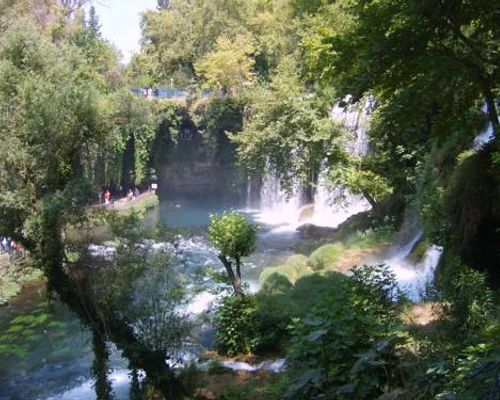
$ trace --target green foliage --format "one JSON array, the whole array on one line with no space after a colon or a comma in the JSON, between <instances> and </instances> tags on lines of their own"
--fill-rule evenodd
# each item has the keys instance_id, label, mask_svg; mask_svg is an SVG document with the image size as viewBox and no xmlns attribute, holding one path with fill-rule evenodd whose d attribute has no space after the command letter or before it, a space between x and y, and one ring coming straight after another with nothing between
<instances>
[{"instance_id":1,"label":"green foliage","mask_svg":"<svg viewBox=\"0 0 500 400\"><path fill-rule=\"evenodd\" d=\"M18 283L10 281L4 281L3 278L1 283L0 290L0 306L6 305L9 301L12 298L19 294L21 290L21 286Z\"/></svg>"},{"instance_id":2,"label":"green foliage","mask_svg":"<svg viewBox=\"0 0 500 400\"><path fill-rule=\"evenodd\" d=\"M7 265L3 264L0 268L0 306L7 304L10 300L20 293L22 289L22 285L26 283L36 281L41 279L43 274L40 270L33 267L24 259L22 259L17 262L10 260Z\"/></svg>"},{"instance_id":3,"label":"green foliage","mask_svg":"<svg viewBox=\"0 0 500 400\"><path fill-rule=\"evenodd\" d=\"M309 259L310 266L314 269L322 269L326 267L333 267L340 258L345 249L342 244L330 244L324 245L315 250L310 256Z\"/></svg>"},{"instance_id":4,"label":"green foliage","mask_svg":"<svg viewBox=\"0 0 500 400\"><path fill-rule=\"evenodd\" d=\"M253 323L253 318L256 308L256 301L254 296L230 296L224 298L221 303L215 316L216 337L217 347L219 351L230 356L242 353L250 353L254 348L254 340L256 328Z\"/></svg>"},{"instance_id":5,"label":"green foliage","mask_svg":"<svg viewBox=\"0 0 500 400\"><path fill-rule=\"evenodd\" d=\"M352 163L352 161L346 166L334 169L330 172L329 177L332 181L339 185L346 187L354 194L364 195L374 205L382 201L393 193L393 189L390 185L387 179L373 171L361 168Z\"/></svg>"},{"instance_id":6,"label":"green foliage","mask_svg":"<svg viewBox=\"0 0 500 400\"><path fill-rule=\"evenodd\" d=\"M462 335L473 335L488 324L493 314L493 294L487 283L485 274L462 265L457 261L455 265L454 276L448 288L445 292L445 299L447 302L444 306L444 310L451 319L455 327L460 331Z\"/></svg>"},{"instance_id":7,"label":"green foliage","mask_svg":"<svg viewBox=\"0 0 500 400\"><path fill-rule=\"evenodd\" d=\"M253 78L252 68L254 64L254 60L250 56L254 50L249 37L239 35L233 38L220 37L216 41L214 50L201 58L195 65L196 73L203 77L206 87L214 89L224 93L235 95L238 87L250 84Z\"/></svg>"},{"instance_id":8,"label":"green foliage","mask_svg":"<svg viewBox=\"0 0 500 400\"><path fill-rule=\"evenodd\" d=\"M194 69L194 64L198 58L212 50L218 37L231 37L244 31L240 25L245 4L241 1L228 3L227 0L218 0L214 1L198 0L188 4L180 0L173 0L170 8L157 12L144 13L142 22L144 50L154 82L170 85L170 79L173 79L174 86L187 87L193 75Z\"/></svg>"},{"instance_id":9,"label":"green foliage","mask_svg":"<svg viewBox=\"0 0 500 400\"><path fill-rule=\"evenodd\" d=\"M295 319L291 327L293 336L291 349L287 359L293 381L287 392L287 398L318 398L344 396L354 398L373 398L381 393L383 387L392 387L399 379L395 363L397 345L402 339L393 334L395 326L394 308L391 288L396 285L394 278L384 267L365 268L353 271L353 278L346 280L339 280L330 289L327 296L314 308L308 317Z\"/></svg>"},{"instance_id":10,"label":"green foliage","mask_svg":"<svg viewBox=\"0 0 500 400\"><path fill-rule=\"evenodd\" d=\"M286 303L264 294L255 295L225 297L216 312L214 321L217 331L216 335L217 349L222 353L231 356L250 353L261 354L273 353L284 350L289 336L287 328L291 320L291 310L287 309Z\"/></svg>"},{"instance_id":11,"label":"green foliage","mask_svg":"<svg viewBox=\"0 0 500 400\"><path fill-rule=\"evenodd\" d=\"M228 211L220 215L210 215L209 238L213 246L223 254L236 260L251 254L255 247L256 235L256 227L248 222L243 215L235 211Z\"/></svg>"},{"instance_id":12,"label":"green foliage","mask_svg":"<svg viewBox=\"0 0 500 400\"><path fill-rule=\"evenodd\" d=\"M287 1L279 0L264 1L260 0L241 1L213 0L196 0L188 4L180 0L172 0L167 8L161 7L158 12L148 12L143 15L142 27L143 31L143 52L134 58L129 73L135 82L171 85L171 80L176 87L186 87L192 84L196 69L210 58L210 75L217 78L209 80L216 86L221 85L224 76L241 76L241 71L253 73L254 59L256 73L265 78L276 66L282 58L294 50L296 37L296 26L290 5ZM214 51L223 37L229 41L227 44L231 51ZM240 38L246 38L242 46L233 46L230 42L238 42ZM229 65L232 73L224 72ZM251 52L252 60L247 57ZM250 44L249 50L243 51Z\"/></svg>"},{"instance_id":13,"label":"green foliage","mask_svg":"<svg viewBox=\"0 0 500 400\"><path fill-rule=\"evenodd\" d=\"M382 265L370 266L365 265L361 267L355 267L351 270L352 274L350 278L368 297L377 304L381 305L386 312L393 310L396 302L402 300L403 295L398 286L395 273L390 270L386 265L380 264Z\"/></svg>"},{"instance_id":14,"label":"green foliage","mask_svg":"<svg viewBox=\"0 0 500 400\"><path fill-rule=\"evenodd\" d=\"M258 86L248 92L248 121L242 133L231 135L231 139L238 145L238 156L241 163L250 175L262 174L265 168L274 170L285 188L290 189L298 183L313 184L313 177L318 174L325 159L331 164L340 157L341 149L340 131L325 114L325 110L317 107L318 98L306 91L300 81L295 60L291 56L282 60L268 86Z\"/></svg>"},{"instance_id":15,"label":"green foliage","mask_svg":"<svg viewBox=\"0 0 500 400\"><path fill-rule=\"evenodd\" d=\"M390 244L394 238L395 232L394 227L390 225L382 225L372 229L367 229L361 232L357 232L353 235L347 238L344 242L345 246L350 249L367 249L379 246Z\"/></svg>"},{"instance_id":16,"label":"green foliage","mask_svg":"<svg viewBox=\"0 0 500 400\"><path fill-rule=\"evenodd\" d=\"M500 374L500 356L498 340L493 340L486 343L482 343L472 346L466 347L463 351L457 363L457 366L446 385L446 390L438 398L463 399L465 400L478 398L487 399L496 399L500 394L500 389L498 386L498 378Z\"/></svg>"},{"instance_id":17,"label":"green foliage","mask_svg":"<svg viewBox=\"0 0 500 400\"><path fill-rule=\"evenodd\" d=\"M259 280L264 290L271 293L285 289L287 289L296 283L296 281L312 272L308 265L308 258L302 255L293 255L288 258L284 264L276 267L271 267L265 268L259 276Z\"/></svg>"}]
</instances>

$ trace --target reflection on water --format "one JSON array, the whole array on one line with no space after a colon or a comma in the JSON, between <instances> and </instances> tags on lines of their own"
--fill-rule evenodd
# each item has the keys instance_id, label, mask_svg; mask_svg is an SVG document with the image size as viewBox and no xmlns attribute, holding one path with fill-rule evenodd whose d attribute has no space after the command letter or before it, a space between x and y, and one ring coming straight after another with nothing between
<instances>
[{"instance_id":1,"label":"reflection on water","mask_svg":"<svg viewBox=\"0 0 500 400\"><path fill-rule=\"evenodd\" d=\"M43 284L27 289L9 306L0 310L0 399L92 399L96 398L92 370L94 358L91 333L82 327L80 321L66 306L56 299L48 300ZM263 267L275 263L291 254L293 245L299 240L297 233L285 226L267 226L260 223L256 251L246 260L242 271L244 279L253 291L258 290L258 278ZM219 204L217 200L200 202L183 199L161 201L160 208L148 216L149 223L156 223L160 217L171 227L180 228L208 226L209 214L232 208L230 204ZM179 264L188 275L194 275L196 270L211 265L220 268L216 252L202 235L193 239L180 240L176 249ZM110 351L108 378L115 399L129 399L131 377L126 362L111 345ZM215 298L208 292L197 293L193 289L191 301L186 305L186 311L193 315L201 314ZM213 341L213 333L209 326L201 325L198 334L201 344L207 346ZM258 212L246 210L249 220L256 221L260 218ZM197 286L193 280L192 287Z\"/></svg>"},{"instance_id":2,"label":"reflection on water","mask_svg":"<svg viewBox=\"0 0 500 400\"><path fill-rule=\"evenodd\" d=\"M91 369L93 358L91 334L87 329L83 329L79 319L63 304L56 300L48 300L44 285L33 285L25 290L12 304L0 311L0 399L86 399L95 399ZM129 395L120 395L128 391L128 380L114 379L115 372L111 371L111 378L117 399L127 399ZM112 349L110 360L111 369L123 370L127 363ZM69 392L74 394L68 397Z\"/></svg>"}]
</instances>

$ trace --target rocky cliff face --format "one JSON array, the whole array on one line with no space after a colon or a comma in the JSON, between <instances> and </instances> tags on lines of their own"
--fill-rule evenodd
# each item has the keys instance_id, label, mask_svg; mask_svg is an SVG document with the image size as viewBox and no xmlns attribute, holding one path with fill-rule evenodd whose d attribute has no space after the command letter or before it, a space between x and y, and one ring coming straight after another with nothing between
<instances>
[{"instance_id":1,"label":"rocky cliff face","mask_svg":"<svg viewBox=\"0 0 500 400\"><path fill-rule=\"evenodd\" d=\"M173 138L168 129L162 132L161 127L155 146L155 167L158 177L159 190L160 196L171 197L181 197L185 196L202 198L206 196L218 196L243 200L246 196L246 182L242 177L235 165L235 157L233 145L228 140L223 130L209 136L202 132L187 113L183 117L180 128Z\"/></svg>"},{"instance_id":2,"label":"rocky cliff face","mask_svg":"<svg viewBox=\"0 0 500 400\"><path fill-rule=\"evenodd\" d=\"M177 162L165 165L159 173L159 178L160 182L159 189L161 194L165 194L177 196L187 196L202 197L208 195L230 195L244 196L243 190L237 182L232 182L231 176L236 174L236 171L229 170L232 166L222 165L213 157L209 159L199 160L188 163Z\"/></svg>"}]
</instances>

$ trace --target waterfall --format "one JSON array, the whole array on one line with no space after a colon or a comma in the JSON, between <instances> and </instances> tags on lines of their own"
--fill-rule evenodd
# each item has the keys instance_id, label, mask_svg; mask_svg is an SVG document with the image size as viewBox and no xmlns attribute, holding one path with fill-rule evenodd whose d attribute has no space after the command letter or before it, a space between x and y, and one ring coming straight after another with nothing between
<instances>
[{"instance_id":1,"label":"waterfall","mask_svg":"<svg viewBox=\"0 0 500 400\"><path fill-rule=\"evenodd\" d=\"M286 192L282 189L278 179L268 166L265 170L269 172L264 176L260 193L260 204L258 220L266 224L285 226L293 230L303 223L311 223L318 226L336 227L352 215L371 209L369 203L361 196L356 196L342 188L329 188L327 184L327 171L322 171L319 176L315 191L313 204L302 205L299 187L294 189L291 194ZM353 104L351 95L333 105L330 115L331 119L341 124L346 130L349 136L345 147L349 153L362 157L368 153L369 149L368 133L371 116L375 107L375 99L371 96L367 96L358 102Z\"/></svg>"},{"instance_id":2,"label":"waterfall","mask_svg":"<svg viewBox=\"0 0 500 400\"><path fill-rule=\"evenodd\" d=\"M299 190L294 190L291 194L286 192L282 187L276 174L268 173L263 180L260 193L260 201L259 214L257 217L257 221L274 226L287 226L293 230L298 226L299 218L299 210L301 205L300 200L300 195ZM270 170L269 165L266 170Z\"/></svg>"},{"instance_id":3,"label":"waterfall","mask_svg":"<svg viewBox=\"0 0 500 400\"><path fill-rule=\"evenodd\" d=\"M412 261L409 257L412 252L423 236L423 229L418 221L405 220L402 230L406 230L405 225L411 225L409 234L406 234L402 241L391 249L387 255L378 261L388 266L394 274L400 288L412 301L420 301L423 293L425 292L426 284L433 280L435 271L439 263L443 248L435 245L430 245L422 258L419 262Z\"/></svg>"},{"instance_id":4,"label":"waterfall","mask_svg":"<svg viewBox=\"0 0 500 400\"><path fill-rule=\"evenodd\" d=\"M472 147L473 150L479 150L486 144L490 142L494 139L493 125L488 118L484 128L478 133L474 139ZM482 106L482 111L486 118L487 111L487 107L486 103Z\"/></svg>"},{"instance_id":5,"label":"waterfall","mask_svg":"<svg viewBox=\"0 0 500 400\"><path fill-rule=\"evenodd\" d=\"M314 204L313 206L314 212L311 218L308 222L318 226L336 227L353 215L370 209L370 205L362 196L354 195L348 191L340 188L335 188L329 189L326 180L326 174L322 173L319 177L314 199ZM336 201L331 199L337 199Z\"/></svg>"},{"instance_id":6,"label":"waterfall","mask_svg":"<svg viewBox=\"0 0 500 400\"><path fill-rule=\"evenodd\" d=\"M420 301L425 291L426 284L433 281L435 272L440 260L443 248L432 244L426 251L421 261L415 264L407 258L403 259L393 258L385 261L394 273L398 282L400 289L413 301Z\"/></svg>"},{"instance_id":7,"label":"waterfall","mask_svg":"<svg viewBox=\"0 0 500 400\"><path fill-rule=\"evenodd\" d=\"M368 133L369 129L371 116L375 108L376 102L374 96L368 95L357 103L352 103L352 97L348 96L333 106L330 115L331 120L338 122L349 132L351 137L347 144L347 149L349 153L360 156L364 156L368 153L369 149Z\"/></svg>"},{"instance_id":8,"label":"waterfall","mask_svg":"<svg viewBox=\"0 0 500 400\"><path fill-rule=\"evenodd\" d=\"M251 209L252 207L252 181L251 177L247 177L247 181L246 198L246 207L247 209Z\"/></svg>"}]
</instances>

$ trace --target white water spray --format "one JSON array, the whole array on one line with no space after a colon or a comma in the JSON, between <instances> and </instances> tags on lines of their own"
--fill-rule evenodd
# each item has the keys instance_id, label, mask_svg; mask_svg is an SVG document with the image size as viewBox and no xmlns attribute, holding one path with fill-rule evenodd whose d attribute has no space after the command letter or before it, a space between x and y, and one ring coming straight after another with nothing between
<instances>
[{"instance_id":1,"label":"white water spray","mask_svg":"<svg viewBox=\"0 0 500 400\"><path fill-rule=\"evenodd\" d=\"M394 274L400 288L412 301L420 301L428 283L433 281L435 272L440 260L443 249L442 247L434 245L429 246L420 262L414 262L409 257L417 244L421 239L423 235L423 228L418 228L410 238L400 245L396 247L390 256L380 261L389 266L391 270Z\"/></svg>"},{"instance_id":2,"label":"white water spray","mask_svg":"<svg viewBox=\"0 0 500 400\"><path fill-rule=\"evenodd\" d=\"M484 128L477 134L473 142L472 149L475 150L479 150L485 145L490 142L495 138L494 134L493 125L489 119L488 119L486 124ZM487 115L487 106L485 103L482 108L482 111L485 116Z\"/></svg>"},{"instance_id":3,"label":"white water spray","mask_svg":"<svg viewBox=\"0 0 500 400\"><path fill-rule=\"evenodd\" d=\"M276 175L271 172L264 176L260 195L261 199L257 221L275 226L278 231L288 230L293 231L299 226L305 223L309 223L319 226L335 228L351 216L370 209L368 202L361 196L356 196L342 188L330 188L327 184L327 172L323 171L319 177L315 191L313 203L304 206L301 202L300 191L296 188L290 193L285 192L282 188ZM375 100L372 96L368 96L357 103L352 103L350 95L341 102L335 104L332 108L330 115L331 119L341 124L349 134L346 146L349 153L362 157L367 154L369 149L368 133L371 115L375 106ZM266 171L271 171L269 166ZM334 197L338 201L333 201Z\"/></svg>"}]
</instances>

